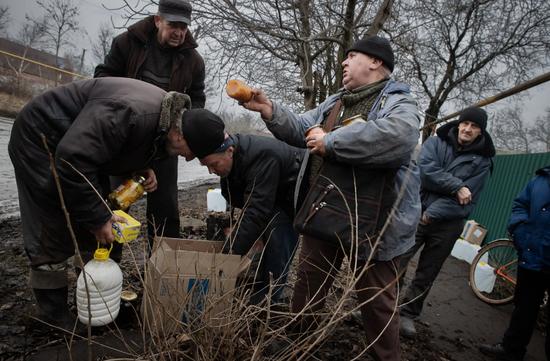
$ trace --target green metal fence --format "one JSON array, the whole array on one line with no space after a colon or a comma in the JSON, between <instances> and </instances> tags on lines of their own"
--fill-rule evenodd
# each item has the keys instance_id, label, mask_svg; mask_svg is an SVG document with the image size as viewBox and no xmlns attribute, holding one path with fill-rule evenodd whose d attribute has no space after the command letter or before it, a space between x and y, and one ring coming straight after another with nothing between
<instances>
[{"instance_id":1,"label":"green metal fence","mask_svg":"<svg viewBox=\"0 0 550 361\"><path fill-rule=\"evenodd\" d=\"M469 218L474 220L486 227L488 231L484 243L486 243L498 238L507 238L506 228L510 213L513 200L533 176L536 170L545 166L550 165L550 152L546 153L503 155L497 155L494 159L494 166L492 174L487 181L474 211Z\"/></svg>"}]
</instances>

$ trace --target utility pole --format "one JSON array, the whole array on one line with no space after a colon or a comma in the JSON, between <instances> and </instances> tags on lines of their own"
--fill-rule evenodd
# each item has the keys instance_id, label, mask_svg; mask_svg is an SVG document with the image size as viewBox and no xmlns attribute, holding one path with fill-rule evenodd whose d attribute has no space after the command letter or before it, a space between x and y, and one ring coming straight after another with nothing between
<instances>
[{"instance_id":1,"label":"utility pole","mask_svg":"<svg viewBox=\"0 0 550 361\"><path fill-rule=\"evenodd\" d=\"M83 47L81 56L80 60L79 73L82 74L83 65L86 51L85 47L84 49Z\"/></svg>"}]
</instances>

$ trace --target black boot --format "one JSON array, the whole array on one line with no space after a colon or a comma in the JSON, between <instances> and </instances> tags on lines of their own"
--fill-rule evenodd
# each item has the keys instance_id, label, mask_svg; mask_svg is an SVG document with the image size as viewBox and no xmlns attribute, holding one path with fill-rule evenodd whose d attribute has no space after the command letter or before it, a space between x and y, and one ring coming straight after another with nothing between
<instances>
[{"instance_id":1,"label":"black boot","mask_svg":"<svg viewBox=\"0 0 550 361\"><path fill-rule=\"evenodd\" d=\"M502 361L522 361L524 356L518 355L507 351L502 343L497 343L495 344L483 344L479 346L479 350L484 354L492 357L497 360Z\"/></svg>"},{"instance_id":2,"label":"black boot","mask_svg":"<svg viewBox=\"0 0 550 361\"><path fill-rule=\"evenodd\" d=\"M70 333L83 334L85 330L84 325L79 323L74 315L69 310L67 302L68 294L68 287L61 287L63 288L51 289L33 289L33 293L37 303L37 309L36 318L48 325L52 326L57 330Z\"/></svg>"}]
</instances>

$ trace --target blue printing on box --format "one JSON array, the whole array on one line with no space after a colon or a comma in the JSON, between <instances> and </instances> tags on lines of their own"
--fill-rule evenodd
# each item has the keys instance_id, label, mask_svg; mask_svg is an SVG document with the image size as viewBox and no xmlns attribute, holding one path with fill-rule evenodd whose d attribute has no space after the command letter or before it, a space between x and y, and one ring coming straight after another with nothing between
<instances>
[{"instance_id":1,"label":"blue printing on box","mask_svg":"<svg viewBox=\"0 0 550 361\"><path fill-rule=\"evenodd\" d=\"M204 310L205 300L208 293L210 284L209 279L200 279L190 278L188 284L187 291L189 295L185 310L182 314L181 322L188 323L188 320L192 320L198 317Z\"/></svg>"}]
</instances>

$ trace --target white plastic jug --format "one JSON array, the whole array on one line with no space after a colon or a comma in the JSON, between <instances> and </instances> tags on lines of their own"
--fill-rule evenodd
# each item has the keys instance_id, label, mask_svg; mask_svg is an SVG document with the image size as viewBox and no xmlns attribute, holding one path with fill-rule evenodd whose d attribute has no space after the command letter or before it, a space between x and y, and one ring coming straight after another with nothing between
<instances>
[{"instance_id":1,"label":"white plastic jug","mask_svg":"<svg viewBox=\"0 0 550 361\"><path fill-rule=\"evenodd\" d=\"M483 261L479 261L478 265L475 269L474 277L475 279L475 283L479 291L491 293L493 289L496 279L496 275L493 267Z\"/></svg>"},{"instance_id":2,"label":"white plastic jug","mask_svg":"<svg viewBox=\"0 0 550 361\"><path fill-rule=\"evenodd\" d=\"M210 212L225 212L227 207L225 198L223 196L219 187L214 189L209 189L207 193L207 210Z\"/></svg>"},{"instance_id":3,"label":"white plastic jug","mask_svg":"<svg viewBox=\"0 0 550 361\"><path fill-rule=\"evenodd\" d=\"M90 300L91 326L102 326L110 323L116 318L120 310L121 294L123 279L122 273L118 264L109 258L110 249L100 248L94 252L94 258L85 265L77 280L77 307L79 320L83 323L87 325L89 321L88 300L84 278L85 274L88 287L88 292L90 296Z\"/></svg>"},{"instance_id":4,"label":"white plastic jug","mask_svg":"<svg viewBox=\"0 0 550 361\"><path fill-rule=\"evenodd\" d=\"M451 252L452 256L458 259L463 260L471 264L473 260L477 254L480 248L480 246L472 244L462 239L458 239L455 244Z\"/></svg>"}]
</instances>

